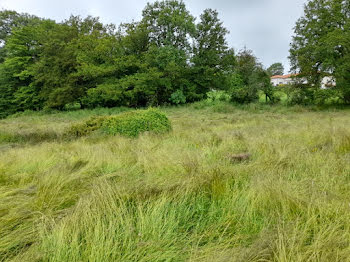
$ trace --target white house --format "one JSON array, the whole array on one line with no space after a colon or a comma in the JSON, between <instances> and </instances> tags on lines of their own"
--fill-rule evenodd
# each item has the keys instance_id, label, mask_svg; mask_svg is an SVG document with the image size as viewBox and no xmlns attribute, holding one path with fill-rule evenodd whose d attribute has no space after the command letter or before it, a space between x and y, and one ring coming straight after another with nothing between
<instances>
[{"instance_id":1,"label":"white house","mask_svg":"<svg viewBox=\"0 0 350 262\"><path fill-rule=\"evenodd\" d=\"M323 78L321 82L321 89L325 89L330 88L336 86L336 81L334 77L330 76L327 76Z\"/></svg>"},{"instance_id":2,"label":"white house","mask_svg":"<svg viewBox=\"0 0 350 262\"><path fill-rule=\"evenodd\" d=\"M271 77L271 82L273 86L286 85L291 84L293 83L293 79L291 78L295 75L289 74L287 75L276 75Z\"/></svg>"},{"instance_id":3,"label":"white house","mask_svg":"<svg viewBox=\"0 0 350 262\"><path fill-rule=\"evenodd\" d=\"M286 85L292 84L298 81L303 84L307 84L307 79L305 78L294 78L298 75L296 74L289 74L287 75L276 75L271 77L271 83L273 86ZM327 76L323 78L321 82L321 89L325 89L336 86L336 81L334 77L331 76Z\"/></svg>"}]
</instances>

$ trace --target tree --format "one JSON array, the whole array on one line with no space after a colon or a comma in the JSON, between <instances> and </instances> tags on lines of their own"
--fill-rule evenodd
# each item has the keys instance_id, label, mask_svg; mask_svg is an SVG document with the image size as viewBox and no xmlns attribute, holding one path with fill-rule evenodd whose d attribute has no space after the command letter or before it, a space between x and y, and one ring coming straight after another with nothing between
<instances>
[{"instance_id":1,"label":"tree","mask_svg":"<svg viewBox=\"0 0 350 262\"><path fill-rule=\"evenodd\" d=\"M109 45L103 40L108 36L106 27L99 22L98 18L88 17L84 19L78 17L72 16L63 23L57 24L47 33L44 42L40 55L40 59L33 67L35 77L34 81L34 85L40 89L40 96L45 97L45 106L52 108L61 109L67 104L77 102L83 97L88 89L95 86L91 83L95 81L100 70L92 65L97 63L103 63L111 51L107 50L104 45ZM92 50L96 50L97 45L101 49L93 55ZM86 65L90 65L88 69Z\"/></svg>"},{"instance_id":2,"label":"tree","mask_svg":"<svg viewBox=\"0 0 350 262\"><path fill-rule=\"evenodd\" d=\"M283 75L284 73L284 67L282 63L275 63L271 65L267 70L267 71L270 76L279 75Z\"/></svg>"},{"instance_id":3,"label":"tree","mask_svg":"<svg viewBox=\"0 0 350 262\"><path fill-rule=\"evenodd\" d=\"M305 5L304 14L296 23L295 29L290 51L290 58L293 71L301 73L299 75L307 78L311 88L319 89L321 79L325 76L332 75L336 78L337 84L336 88L341 92L343 100L347 103L350 103L350 71L349 67L350 55L350 4L349 0L311 0Z\"/></svg>"},{"instance_id":4,"label":"tree","mask_svg":"<svg viewBox=\"0 0 350 262\"><path fill-rule=\"evenodd\" d=\"M155 44L159 47L170 45L182 50L189 50L190 47L189 38L195 34L195 30L194 17L190 14L185 5L182 1L170 0L164 1L157 1L153 3L148 3L142 14L143 16L142 21L149 33L150 42Z\"/></svg>"},{"instance_id":5,"label":"tree","mask_svg":"<svg viewBox=\"0 0 350 262\"><path fill-rule=\"evenodd\" d=\"M272 104L276 101L276 97L274 95L274 89L271 83L270 74L268 71L259 66L257 68L250 81L251 85L255 85L254 89L259 90L265 95L265 99L267 103L269 100Z\"/></svg>"},{"instance_id":6,"label":"tree","mask_svg":"<svg viewBox=\"0 0 350 262\"><path fill-rule=\"evenodd\" d=\"M30 24L12 30L11 35L7 38L6 43L5 50L7 54L4 62L0 66L0 71L2 72L0 80L0 96L1 106L0 110L5 114L29 109L34 110L40 109L43 101L38 97L39 91L33 84L34 74L32 66L39 61L42 45L42 37L49 31L54 22L47 20L41 20L37 18L32 20Z\"/></svg>"},{"instance_id":7,"label":"tree","mask_svg":"<svg viewBox=\"0 0 350 262\"><path fill-rule=\"evenodd\" d=\"M263 88L267 85L266 76L267 75L264 71L261 64L258 61L251 50L245 48L239 52L237 56L237 64L235 69L235 73L232 75L230 80L231 86L231 99L233 102L244 103L249 103L258 100L258 91ZM267 81L270 82L269 76Z\"/></svg>"},{"instance_id":8,"label":"tree","mask_svg":"<svg viewBox=\"0 0 350 262\"><path fill-rule=\"evenodd\" d=\"M207 92L211 89L224 89L231 85L233 72L245 81L243 66L241 71L242 77L235 70L236 61L234 51L227 46L226 37L228 31L218 17L218 12L209 8L204 11L198 24L187 9L183 1L165 0L149 4L145 7L141 21L123 24L116 30L115 25L103 25L98 18L73 16L62 22L57 22L11 11L0 11L0 75L0 117L22 110L39 110L47 107L61 110L71 103L79 103L81 107L112 106L125 106L136 107L171 103L176 104L196 101L206 97Z\"/></svg>"},{"instance_id":9,"label":"tree","mask_svg":"<svg viewBox=\"0 0 350 262\"><path fill-rule=\"evenodd\" d=\"M224 89L224 79L229 72L232 72L235 64L235 58L233 49L229 49L226 40L226 36L229 32L223 25L218 16L217 10L207 9L200 15L200 21L197 25L197 31L195 39L195 44L193 50L193 56L192 60L194 64L194 73L196 76L196 82L200 87L200 89L208 91L212 88L215 89Z\"/></svg>"},{"instance_id":10,"label":"tree","mask_svg":"<svg viewBox=\"0 0 350 262\"><path fill-rule=\"evenodd\" d=\"M38 17L24 13L20 14L15 11L9 10L2 10L4 11L0 11L0 62L1 64L4 60L6 56L5 48L8 37L12 34L12 31L19 28L23 26L25 26L36 20L38 20Z\"/></svg>"}]
</instances>

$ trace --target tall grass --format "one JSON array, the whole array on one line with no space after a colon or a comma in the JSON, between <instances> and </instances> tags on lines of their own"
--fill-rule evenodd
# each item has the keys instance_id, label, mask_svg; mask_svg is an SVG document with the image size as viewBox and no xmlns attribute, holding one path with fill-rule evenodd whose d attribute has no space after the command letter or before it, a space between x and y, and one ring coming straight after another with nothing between
<instances>
[{"instance_id":1,"label":"tall grass","mask_svg":"<svg viewBox=\"0 0 350 262\"><path fill-rule=\"evenodd\" d=\"M65 139L63 134L70 125L94 115L105 115L121 112L105 110L101 113L96 111L52 114L26 114L0 121L0 261L249 261L350 261L350 111L333 109L321 111L308 108L291 108L254 105L238 107L222 102L208 103L201 102L193 105L164 109L173 124L172 132L164 134L143 134L136 138L103 135L99 133L77 139ZM232 161L230 156L249 152L250 158L243 162Z\"/></svg>"}]
</instances>

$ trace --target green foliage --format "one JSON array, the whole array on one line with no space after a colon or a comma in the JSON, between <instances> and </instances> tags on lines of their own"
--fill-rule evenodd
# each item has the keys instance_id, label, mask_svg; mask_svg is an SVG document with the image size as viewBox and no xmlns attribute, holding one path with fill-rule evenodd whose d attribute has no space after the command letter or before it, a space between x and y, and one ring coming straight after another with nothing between
<instances>
[{"instance_id":1,"label":"green foliage","mask_svg":"<svg viewBox=\"0 0 350 262\"><path fill-rule=\"evenodd\" d=\"M279 75L283 75L284 73L284 67L282 63L275 63L271 65L267 70L267 71L270 76Z\"/></svg>"},{"instance_id":2,"label":"green foliage","mask_svg":"<svg viewBox=\"0 0 350 262\"><path fill-rule=\"evenodd\" d=\"M233 86L230 90L231 96L231 100L232 102L242 104L251 103L255 101L259 98L257 90L253 87L249 86L245 86L241 85L243 86Z\"/></svg>"},{"instance_id":3,"label":"green foliage","mask_svg":"<svg viewBox=\"0 0 350 262\"><path fill-rule=\"evenodd\" d=\"M122 113L118 115L114 116L103 116L93 117L84 122L72 125L66 133L68 136L72 136L79 137L88 135L94 131L101 130L106 133L114 135L118 134L130 137L135 137L144 132L149 131L157 133L162 133L171 130L171 124L169 120L164 113L157 109L151 108L146 110L139 110L130 112Z\"/></svg>"},{"instance_id":4,"label":"green foliage","mask_svg":"<svg viewBox=\"0 0 350 262\"><path fill-rule=\"evenodd\" d=\"M157 133L163 133L169 131L171 128L171 124L167 116L158 109L150 108L152 109L134 111L125 113L115 116L110 117L103 122L102 129L106 133L114 135L118 134L130 137L135 137L144 132L149 131Z\"/></svg>"},{"instance_id":5,"label":"green foliage","mask_svg":"<svg viewBox=\"0 0 350 262\"><path fill-rule=\"evenodd\" d=\"M226 77L228 73L232 72L236 62L233 49L229 49L226 39L226 36L229 32L223 25L218 16L217 10L207 9L200 15L200 21L197 25L197 31L193 53L194 53L192 60L194 64L193 74L195 79L194 80L201 88L207 92L211 89L227 89L226 82Z\"/></svg>"},{"instance_id":6,"label":"green foliage","mask_svg":"<svg viewBox=\"0 0 350 262\"><path fill-rule=\"evenodd\" d=\"M288 96L288 103L292 105L297 105L295 104L304 105L309 105L313 104L317 105L338 104L343 103L342 96L342 91L335 89L316 89L312 87L305 85L299 86L301 85L293 85L284 89Z\"/></svg>"},{"instance_id":7,"label":"green foliage","mask_svg":"<svg viewBox=\"0 0 350 262\"><path fill-rule=\"evenodd\" d=\"M350 103L349 88L349 78L350 44L350 16L349 18L350 6L348 0L335 0L331 1L311 0L305 5L304 14L297 22L290 51L290 57L293 70L301 73L302 76L307 77L309 83L314 85L315 89L319 88L321 79L325 76L331 75L336 78L337 86L333 89L338 89L341 93L346 103Z\"/></svg>"},{"instance_id":8,"label":"green foliage","mask_svg":"<svg viewBox=\"0 0 350 262\"><path fill-rule=\"evenodd\" d=\"M0 13L0 63L3 63L7 55L7 50L3 47L5 47L8 39L11 35L13 31L19 28L27 25L31 23L32 21L37 19L37 17L24 13L20 14L15 11L9 10L1 10Z\"/></svg>"},{"instance_id":9,"label":"green foliage","mask_svg":"<svg viewBox=\"0 0 350 262\"><path fill-rule=\"evenodd\" d=\"M97 117L92 117L88 120L82 123L75 124L70 127L67 132L67 135L70 135L78 137L85 136L91 133L92 132L97 130L101 128L103 124L109 117L105 116L101 116Z\"/></svg>"},{"instance_id":10,"label":"green foliage","mask_svg":"<svg viewBox=\"0 0 350 262\"><path fill-rule=\"evenodd\" d=\"M123 105L123 93L119 85L117 84L109 84L105 83L107 84L102 84L97 86L96 88L92 88L88 90L86 95L81 99L81 102L83 106L88 108L103 107L114 107Z\"/></svg>"},{"instance_id":11,"label":"green foliage","mask_svg":"<svg viewBox=\"0 0 350 262\"><path fill-rule=\"evenodd\" d=\"M227 80L227 84L229 87L229 91L231 95L231 101L237 103L249 103L257 101L259 98L259 92L262 92L265 96L266 102L274 103L279 101L274 95L274 89L271 83L269 71L264 69L262 65L258 61L251 50L244 49L240 51L237 57L237 64L234 73L230 74Z\"/></svg>"},{"instance_id":12,"label":"green foliage","mask_svg":"<svg viewBox=\"0 0 350 262\"><path fill-rule=\"evenodd\" d=\"M17 111L32 110L36 110L42 108L42 101L39 95L39 91L33 84L34 76L32 68L34 64L38 61L40 54L41 47L40 42L43 29L50 27L51 21L43 21L37 18L32 18L28 24L17 28L14 28L10 36L7 37L5 46L6 54L6 58L4 62L0 64L0 72L1 76L0 81L0 114L4 116L11 114Z\"/></svg>"},{"instance_id":13,"label":"green foliage","mask_svg":"<svg viewBox=\"0 0 350 262\"><path fill-rule=\"evenodd\" d=\"M165 0L147 4L142 13L142 20L135 22L122 24L117 28L112 24L102 24L98 18L73 16L62 22L56 22L51 20L5 10L0 12L0 118L28 110L64 110L75 104L77 108L114 107L123 106L136 108L140 107L157 106L170 103L179 104L194 102L205 98L210 90L224 90L228 92L237 92L232 97L237 102L256 101L258 90L262 90L273 100L264 74L259 74L260 65L250 51L241 52L237 58L232 48L228 46L226 39L228 33L216 10L204 9L197 24L183 1ZM239 75L243 82L239 85L233 83L232 75ZM343 101L347 97L342 95Z\"/></svg>"},{"instance_id":14,"label":"green foliage","mask_svg":"<svg viewBox=\"0 0 350 262\"><path fill-rule=\"evenodd\" d=\"M258 64L257 59L253 54L251 50L244 49L238 54L237 59L237 65L235 71L228 79L229 86L229 90L231 95L231 101L237 103L250 103L258 99L258 84L260 81L256 76L256 71L260 68L260 64Z\"/></svg>"},{"instance_id":15,"label":"green foliage","mask_svg":"<svg viewBox=\"0 0 350 262\"><path fill-rule=\"evenodd\" d=\"M188 39L188 35L193 36L195 32L194 18L186 8L185 3L181 1L171 0L166 0L164 1L157 1L153 3L148 3L142 13L142 19L141 23L146 27L149 34L150 42L159 47L166 46L172 46L180 50L189 50L190 46Z\"/></svg>"},{"instance_id":16,"label":"green foliage","mask_svg":"<svg viewBox=\"0 0 350 262\"><path fill-rule=\"evenodd\" d=\"M255 73L252 77L250 81L252 86L253 85L254 85L256 89L262 92L265 96L265 101L268 102L273 103L278 102L278 98L274 96L274 88L271 83L270 75L268 71L263 69L262 67L258 67Z\"/></svg>"},{"instance_id":17,"label":"green foliage","mask_svg":"<svg viewBox=\"0 0 350 262\"><path fill-rule=\"evenodd\" d=\"M186 102L186 98L185 95L184 95L182 90L178 89L180 90L178 90L172 94L169 100L172 103L176 105L183 104L187 103Z\"/></svg>"},{"instance_id":18,"label":"green foliage","mask_svg":"<svg viewBox=\"0 0 350 262\"><path fill-rule=\"evenodd\" d=\"M314 100L314 89L310 87L306 86L291 86L287 93L288 97L288 104L293 105L311 105Z\"/></svg>"},{"instance_id":19,"label":"green foliage","mask_svg":"<svg viewBox=\"0 0 350 262\"><path fill-rule=\"evenodd\" d=\"M250 103L256 101L258 98L258 88L256 84L257 83L246 84L245 85L244 80L241 74L237 73L233 73L228 80L228 84L230 87L229 92L231 99L232 102L242 104Z\"/></svg>"},{"instance_id":20,"label":"green foliage","mask_svg":"<svg viewBox=\"0 0 350 262\"><path fill-rule=\"evenodd\" d=\"M207 96L207 100L214 102L215 101L222 101L229 102L231 100L231 96L225 91L219 90L221 91L212 91L208 92Z\"/></svg>"}]
</instances>

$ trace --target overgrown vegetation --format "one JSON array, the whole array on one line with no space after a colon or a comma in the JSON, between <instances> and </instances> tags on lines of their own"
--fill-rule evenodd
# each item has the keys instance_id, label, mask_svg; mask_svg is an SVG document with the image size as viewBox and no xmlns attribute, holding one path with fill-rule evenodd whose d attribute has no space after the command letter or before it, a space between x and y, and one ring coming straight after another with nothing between
<instances>
[{"instance_id":1,"label":"overgrown vegetation","mask_svg":"<svg viewBox=\"0 0 350 262\"><path fill-rule=\"evenodd\" d=\"M74 105L80 108L113 107L139 107L191 103L205 98L209 90L226 90L234 103L248 103L257 101L259 92L263 92L267 102L278 103L268 77L274 74L282 74L284 70L282 63L275 63L266 70L250 50L245 49L235 54L234 50L228 46L226 39L228 31L220 20L218 12L211 9L205 9L196 21L182 1L166 0L147 4L142 13L142 17L140 21L118 26L102 24L98 18L72 16L67 20L59 22L6 10L0 12L0 117L27 110L57 109L62 110ZM293 70L308 79L309 86L297 85L288 93L293 94L292 104L321 104L326 102L349 103L348 94L348 48L349 6L346 0L334 0L328 1L312 0L305 8L305 14L297 23L291 51ZM337 86L325 91L319 91L320 79L327 75L333 75L337 81Z\"/></svg>"},{"instance_id":2,"label":"overgrown vegetation","mask_svg":"<svg viewBox=\"0 0 350 262\"><path fill-rule=\"evenodd\" d=\"M131 137L136 137L141 133L149 131L156 133L163 133L171 130L171 124L169 120L165 114L160 111L156 109L149 109L147 110L142 110L125 113L121 115L115 116L110 117L103 122L102 127L103 131L109 134L119 134Z\"/></svg>"},{"instance_id":3,"label":"overgrown vegetation","mask_svg":"<svg viewBox=\"0 0 350 262\"><path fill-rule=\"evenodd\" d=\"M105 133L114 135L118 134L123 135L130 137L135 137L144 132L150 131L156 133L163 133L171 130L171 124L169 120L165 114L158 109L151 108L146 110L141 110L123 113L119 115L115 116L105 116L93 117L82 123L75 124L68 129L67 135L72 135L78 137L84 136L88 135L94 131L99 130L103 131Z\"/></svg>"},{"instance_id":4,"label":"overgrown vegetation","mask_svg":"<svg viewBox=\"0 0 350 262\"><path fill-rule=\"evenodd\" d=\"M0 12L0 39L1 43L0 72L0 116L5 116L16 112L28 110L40 110L48 108L61 110L72 104L78 104L80 108L113 107L119 106L136 107L155 106L165 104L180 104L197 101L206 97L206 93L211 89L225 89L226 79L234 70L235 58L233 50L229 48L226 42L227 29L223 25L217 12L211 9L204 10L197 23L182 1L168 0L149 4L144 8L141 21L121 25L117 28L113 25L103 25L98 18L90 17L83 18L74 16L60 23L51 20L5 10Z\"/></svg>"},{"instance_id":5,"label":"overgrown vegetation","mask_svg":"<svg viewBox=\"0 0 350 262\"><path fill-rule=\"evenodd\" d=\"M0 261L246 261L347 261L350 256L350 214L349 209L350 195L350 125L349 110L326 109L318 111L308 107L259 104L234 105L219 98L179 107L162 108L172 123L172 130L163 134L143 133L135 138L120 136L107 136L99 132L78 138L66 140L61 138L69 127L92 118L109 117L125 109L100 109L50 113L35 112L22 114L0 121L0 133L21 137L21 141L6 139L0 140ZM32 138L32 134L42 134L42 139ZM47 139L45 135L54 134L56 138Z\"/></svg>"},{"instance_id":6,"label":"overgrown vegetation","mask_svg":"<svg viewBox=\"0 0 350 262\"><path fill-rule=\"evenodd\" d=\"M284 67L277 62L265 70L251 50L245 49L235 54L226 42L227 31L215 10L205 9L197 23L182 1L168 0L146 4L140 21L119 26L104 25L92 17L82 18L73 16L60 23L51 20L5 10L0 12L0 118L0 144L0 261L142 261L214 261L257 261L350 261L350 111L345 105L349 100L349 0L310 0L305 7L305 15L297 22L291 50L292 69L308 79L308 83L271 87L270 75L283 73ZM321 90L319 80L324 75L337 77L337 85ZM139 108L162 105L158 108Z\"/></svg>"}]
</instances>

